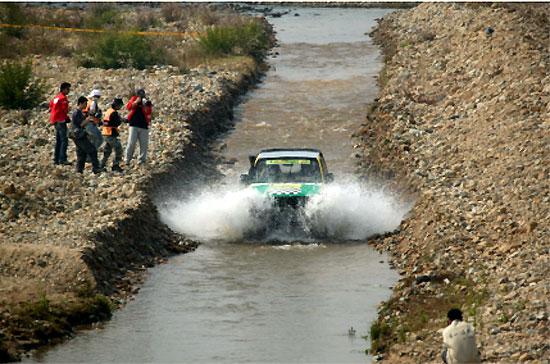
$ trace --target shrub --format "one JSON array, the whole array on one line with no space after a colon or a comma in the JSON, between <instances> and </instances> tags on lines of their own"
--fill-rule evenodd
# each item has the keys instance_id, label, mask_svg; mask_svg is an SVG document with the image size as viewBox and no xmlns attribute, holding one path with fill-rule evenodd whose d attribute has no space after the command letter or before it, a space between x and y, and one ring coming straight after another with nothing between
<instances>
[{"instance_id":1,"label":"shrub","mask_svg":"<svg viewBox=\"0 0 550 364\"><path fill-rule=\"evenodd\" d=\"M207 54L216 55L227 55L231 53L235 47L237 42L236 31L236 27L215 27L208 30L205 35L199 37L198 41L201 47Z\"/></svg>"},{"instance_id":2,"label":"shrub","mask_svg":"<svg viewBox=\"0 0 550 364\"><path fill-rule=\"evenodd\" d=\"M153 28L163 26L160 20L156 14L147 9L148 10L143 10L138 12L135 20L136 24L138 30L143 31Z\"/></svg>"},{"instance_id":3,"label":"shrub","mask_svg":"<svg viewBox=\"0 0 550 364\"><path fill-rule=\"evenodd\" d=\"M90 8L89 12L85 18L84 23L86 27L97 29L112 28L118 29L122 22L122 18L119 11L113 5L105 3L97 3L89 7Z\"/></svg>"},{"instance_id":4,"label":"shrub","mask_svg":"<svg viewBox=\"0 0 550 364\"><path fill-rule=\"evenodd\" d=\"M24 25L26 22L26 16L20 4L14 3L5 3L7 4L2 4L0 20L3 23L18 25ZM4 31L7 35L14 37L21 38L24 36L25 32L24 28L5 28Z\"/></svg>"},{"instance_id":5,"label":"shrub","mask_svg":"<svg viewBox=\"0 0 550 364\"><path fill-rule=\"evenodd\" d=\"M161 7L161 14L167 22L174 22L181 19L181 18L183 14L183 8L181 4L177 3L163 3Z\"/></svg>"},{"instance_id":6,"label":"shrub","mask_svg":"<svg viewBox=\"0 0 550 364\"><path fill-rule=\"evenodd\" d=\"M237 28L238 30L238 35L239 39L238 46L242 50L243 54L247 54L257 58L262 57L269 46L269 38L266 30L258 21L249 21L242 26Z\"/></svg>"},{"instance_id":7,"label":"shrub","mask_svg":"<svg viewBox=\"0 0 550 364\"><path fill-rule=\"evenodd\" d=\"M231 26L215 27L208 30L205 35L199 37L198 42L204 52L210 55L250 55L256 58L262 57L269 44L269 38L265 29L261 24L256 21L249 21L241 24Z\"/></svg>"},{"instance_id":8,"label":"shrub","mask_svg":"<svg viewBox=\"0 0 550 364\"><path fill-rule=\"evenodd\" d=\"M186 4L176 3L164 3L161 8L161 16L168 22L173 22L175 26L178 30L188 30L191 28L194 30L200 30L203 26L222 25L227 18L233 19L235 18L221 16L217 11L206 5L202 4L184 3Z\"/></svg>"},{"instance_id":9,"label":"shrub","mask_svg":"<svg viewBox=\"0 0 550 364\"><path fill-rule=\"evenodd\" d=\"M151 39L141 36L122 33L107 33L95 41L88 42L89 46L81 57L80 62L83 67L118 68L134 67L139 69L143 69L151 65L164 62L164 53L162 49L153 47Z\"/></svg>"},{"instance_id":10,"label":"shrub","mask_svg":"<svg viewBox=\"0 0 550 364\"><path fill-rule=\"evenodd\" d=\"M49 26L67 27L78 28L82 28L84 24L84 20L85 12L79 10L75 8L53 8L49 6L43 7L37 6L26 8L27 23Z\"/></svg>"},{"instance_id":11,"label":"shrub","mask_svg":"<svg viewBox=\"0 0 550 364\"><path fill-rule=\"evenodd\" d=\"M14 109L28 109L37 106L43 100L45 87L41 81L33 77L31 63L27 62L22 64L15 62L5 62L0 68L0 105L7 108Z\"/></svg>"},{"instance_id":12,"label":"shrub","mask_svg":"<svg viewBox=\"0 0 550 364\"><path fill-rule=\"evenodd\" d=\"M370 328L371 350L369 350L373 353L384 352L386 346L386 342L388 338L392 333L392 329L389 325L384 322L373 322Z\"/></svg>"}]
</instances>

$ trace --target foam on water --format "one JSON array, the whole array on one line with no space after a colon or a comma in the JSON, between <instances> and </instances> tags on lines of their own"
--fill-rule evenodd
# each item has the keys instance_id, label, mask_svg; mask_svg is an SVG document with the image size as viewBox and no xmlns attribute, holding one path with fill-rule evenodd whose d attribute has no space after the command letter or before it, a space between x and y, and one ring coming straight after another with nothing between
<instances>
[{"instance_id":1,"label":"foam on water","mask_svg":"<svg viewBox=\"0 0 550 364\"><path fill-rule=\"evenodd\" d=\"M361 240L373 235L389 232L395 230L403 219L410 206L400 202L393 196L382 190L360 184L356 182L347 182L349 183L333 184L327 185L320 194L313 197L306 207L305 213L310 226L322 229L324 235L328 238L343 240Z\"/></svg>"},{"instance_id":2,"label":"foam on water","mask_svg":"<svg viewBox=\"0 0 550 364\"><path fill-rule=\"evenodd\" d=\"M321 248L325 248L327 246L326 245L318 243L314 243L310 244L291 244L277 245L270 247L271 249L280 250L309 250Z\"/></svg>"},{"instance_id":3,"label":"foam on water","mask_svg":"<svg viewBox=\"0 0 550 364\"><path fill-rule=\"evenodd\" d=\"M253 190L239 186L225 187L219 190L208 189L188 200L172 203L161 210L161 217L172 229L193 239L205 242L210 241L233 242L244 240L262 229L265 233L261 240L272 242L287 242L300 241L306 243L313 243L323 239L340 240L361 240L373 235L393 231L398 227L410 207L399 202L395 197L381 190L354 182L348 183L334 183L326 186L319 195L313 197L305 207L300 229L289 230L285 228L270 229L263 213L271 208L270 198L258 194Z\"/></svg>"},{"instance_id":4,"label":"foam on water","mask_svg":"<svg viewBox=\"0 0 550 364\"><path fill-rule=\"evenodd\" d=\"M161 219L175 231L197 240L204 241L236 241L242 239L250 229L262 223L253 211L259 211L267 209L270 204L269 198L262 196L250 189L241 189L231 188L223 190L207 190L200 193L195 197L189 200L172 203L160 211Z\"/></svg>"}]
</instances>

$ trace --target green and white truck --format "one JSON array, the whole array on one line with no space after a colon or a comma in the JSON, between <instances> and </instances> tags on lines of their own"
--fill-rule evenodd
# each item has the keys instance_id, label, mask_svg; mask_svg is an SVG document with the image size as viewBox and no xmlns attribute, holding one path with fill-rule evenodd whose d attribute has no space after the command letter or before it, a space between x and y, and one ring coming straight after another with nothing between
<instances>
[{"instance_id":1,"label":"green and white truck","mask_svg":"<svg viewBox=\"0 0 550 364\"><path fill-rule=\"evenodd\" d=\"M283 209L304 207L309 198L320 193L324 184L333 181L333 175L329 173L322 152L316 149L296 148L283 149L279 148L276 149L266 149L254 156L249 156L250 166L248 174L241 175L241 182L261 193L270 196L273 200L275 206Z\"/></svg>"}]
</instances>

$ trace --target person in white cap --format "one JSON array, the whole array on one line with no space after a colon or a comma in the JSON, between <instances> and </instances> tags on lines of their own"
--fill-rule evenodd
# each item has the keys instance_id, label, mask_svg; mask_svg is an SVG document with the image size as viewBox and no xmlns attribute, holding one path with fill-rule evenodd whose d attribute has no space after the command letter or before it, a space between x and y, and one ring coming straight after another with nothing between
<instances>
[{"instance_id":1,"label":"person in white cap","mask_svg":"<svg viewBox=\"0 0 550 364\"><path fill-rule=\"evenodd\" d=\"M103 143L104 139L100 130L99 127L101 125L102 117L102 112L99 106L99 100L101 96L101 91L98 89L93 89L88 96L88 103L86 107L83 111L84 115L89 118L93 122L86 124L86 131L88 135L88 138L96 148L98 150Z\"/></svg>"}]
</instances>

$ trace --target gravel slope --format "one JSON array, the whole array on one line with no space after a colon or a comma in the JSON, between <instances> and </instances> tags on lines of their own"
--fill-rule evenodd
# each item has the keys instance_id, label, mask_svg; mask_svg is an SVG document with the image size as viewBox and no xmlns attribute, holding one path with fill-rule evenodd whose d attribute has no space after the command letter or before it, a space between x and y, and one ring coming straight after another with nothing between
<instances>
[{"instance_id":1,"label":"gravel slope","mask_svg":"<svg viewBox=\"0 0 550 364\"><path fill-rule=\"evenodd\" d=\"M88 94L92 88L99 87L103 92L101 107L105 111L113 97L123 97L127 102L129 92L136 87L143 87L154 104L147 166L124 166L124 174L109 172L97 176L92 174L90 165L81 176L74 171L74 166L53 166L52 155L55 139L46 104L30 111L9 111L0 109L0 127L3 138L0 146L0 362L7 349L11 354L49 342L51 335L35 337L52 325L45 319L35 320L33 327L19 328L18 306L47 301L71 310L67 302L78 301L80 293L97 291L109 295L123 291L138 292L132 284L140 281L133 272L154 264L167 255L194 249L196 244L173 232L160 221L152 196L167 180L183 173L192 174L202 162L195 156L207 146L207 137L224 131L230 126L233 106L258 76L258 64L251 59L243 57L217 63L215 67L193 69L184 74L172 67L155 67L148 70L122 69L118 70L84 69L65 58L37 57L32 61L36 74L45 80L52 98L63 80L73 84L69 99L73 110L77 97ZM76 161L74 143L69 140L69 160ZM127 139L127 125L123 125L120 137L124 147ZM71 327L61 329L62 334L71 335ZM2 340L9 346L3 348Z\"/></svg>"},{"instance_id":2,"label":"gravel slope","mask_svg":"<svg viewBox=\"0 0 550 364\"><path fill-rule=\"evenodd\" d=\"M550 106L549 46L550 42L549 9L546 5L426 4L410 10L392 13L382 20L373 35L385 50L386 65L380 76L381 92L362 129L358 133L364 158L360 169L371 178L386 179L393 176L394 184L414 193L417 203L397 234L376 240L377 247L391 252L394 263L402 275L391 299L381 307L378 325L385 328L378 343L389 353L382 356L390 362L440 362L441 335L435 331L446 325L445 313L452 306L461 307L469 319L475 322L482 354L486 362L547 362L550 357L548 307L550 269L549 248L550 205L549 184Z\"/></svg>"}]
</instances>

